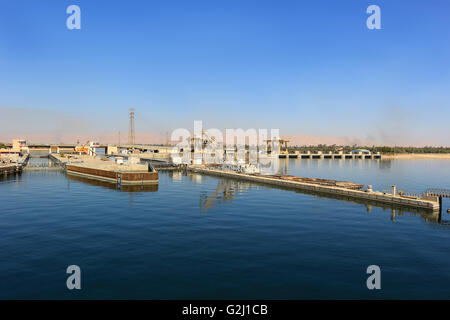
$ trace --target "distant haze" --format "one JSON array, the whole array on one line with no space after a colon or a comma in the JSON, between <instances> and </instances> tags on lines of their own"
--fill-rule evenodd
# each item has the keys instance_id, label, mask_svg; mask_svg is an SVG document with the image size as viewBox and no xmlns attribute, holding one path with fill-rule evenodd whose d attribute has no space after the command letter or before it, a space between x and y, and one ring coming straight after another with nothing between
<instances>
[{"instance_id":1,"label":"distant haze","mask_svg":"<svg viewBox=\"0 0 450 320\"><path fill-rule=\"evenodd\" d=\"M96 117L90 118L88 115L85 119L79 115L62 113L57 111L16 108L2 108L0 112L3 116L0 119L0 142L9 143L16 138L22 138L31 143L73 143L91 140L107 143L119 144L119 138L121 144L126 144L128 140L128 115L126 109L123 118L116 122L112 121L106 116L104 121ZM448 144L437 142L441 139L431 140L409 139L402 131L398 131L398 136L393 135L385 137L376 132L371 136L362 137L352 136L323 136L285 132L283 128L279 128L281 137L290 139L289 145L315 145L322 144L333 145L362 145L433 146L448 146ZM170 136L173 129L164 131L156 132L135 131L135 141L139 144L165 144L167 140L166 133L170 139ZM140 122L139 117L136 117L135 122L136 127L141 129L145 127ZM111 128L105 129L105 123L110 127L117 127L117 132L106 131ZM193 123L186 123L186 129L193 133ZM274 127L255 128L256 129L278 129ZM204 130L212 127L204 123ZM401 128L400 122L396 124L396 128ZM220 128L224 134L226 128ZM240 127L245 130L250 128ZM446 142L450 141L447 137Z\"/></svg>"}]
</instances>

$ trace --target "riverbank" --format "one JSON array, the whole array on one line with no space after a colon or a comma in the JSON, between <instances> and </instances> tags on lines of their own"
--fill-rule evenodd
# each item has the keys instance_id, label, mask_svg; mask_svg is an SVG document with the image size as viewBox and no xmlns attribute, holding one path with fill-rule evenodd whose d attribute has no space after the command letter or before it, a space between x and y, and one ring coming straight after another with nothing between
<instances>
[{"instance_id":1,"label":"riverbank","mask_svg":"<svg viewBox=\"0 0 450 320\"><path fill-rule=\"evenodd\" d=\"M450 160L450 153L424 153L422 154L418 153L412 154L414 153L407 153L403 154L384 154L382 155L383 159L387 160L408 159L446 159Z\"/></svg>"}]
</instances>

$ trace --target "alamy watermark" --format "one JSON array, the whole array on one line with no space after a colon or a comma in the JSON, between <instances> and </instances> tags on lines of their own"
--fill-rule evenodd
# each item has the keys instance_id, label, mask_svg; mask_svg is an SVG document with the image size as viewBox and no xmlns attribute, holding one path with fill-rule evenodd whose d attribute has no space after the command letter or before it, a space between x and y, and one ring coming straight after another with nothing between
<instances>
[{"instance_id":1,"label":"alamy watermark","mask_svg":"<svg viewBox=\"0 0 450 320\"><path fill-rule=\"evenodd\" d=\"M71 5L67 7L66 12L66 13L71 15L66 19L66 25L69 30L77 29L81 29L81 10L79 6L77 5Z\"/></svg>"},{"instance_id":2,"label":"alamy watermark","mask_svg":"<svg viewBox=\"0 0 450 320\"><path fill-rule=\"evenodd\" d=\"M81 288L81 270L79 266L77 265L71 265L67 267L66 272L66 273L71 275L66 279L66 285L69 290L71 290L75 289L80 290Z\"/></svg>"},{"instance_id":3,"label":"alamy watermark","mask_svg":"<svg viewBox=\"0 0 450 320\"><path fill-rule=\"evenodd\" d=\"M377 265L371 265L367 267L366 273L371 275L367 278L366 285L369 290L377 289L381 289L381 270L379 266Z\"/></svg>"},{"instance_id":4,"label":"alamy watermark","mask_svg":"<svg viewBox=\"0 0 450 320\"><path fill-rule=\"evenodd\" d=\"M278 156L280 152L280 140L279 129L271 129L270 134L268 129L226 129L225 134L220 130L216 128L211 128L204 131L202 121L194 121L194 129L193 133L184 128L179 128L173 131L171 135L171 141L175 141L176 145L171 149L171 157L174 164L221 165L225 167L244 166L248 169L251 167L258 167L259 172L266 174L272 174L278 172Z\"/></svg>"},{"instance_id":5,"label":"alamy watermark","mask_svg":"<svg viewBox=\"0 0 450 320\"><path fill-rule=\"evenodd\" d=\"M369 5L366 11L367 14L372 14L367 18L366 23L366 25L368 29L372 30L377 29L377 30L381 29L381 10L379 6L377 5Z\"/></svg>"},{"instance_id":6,"label":"alamy watermark","mask_svg":"<svg viewBox=\"0 0 450 320\"><path fill-rule=\"evenodd\" d=\"M381 8L377 5L369 5L366 10L366 13L371 15L366 19L366 25L368 29L372 30L376 29L377 30L381 29ZM66 25L69 30L77 29L77 30L81 29L81 8L77 5L71 5L66 8L66 13L71 15L66 19Z\"/></svg>"}]
</instances>

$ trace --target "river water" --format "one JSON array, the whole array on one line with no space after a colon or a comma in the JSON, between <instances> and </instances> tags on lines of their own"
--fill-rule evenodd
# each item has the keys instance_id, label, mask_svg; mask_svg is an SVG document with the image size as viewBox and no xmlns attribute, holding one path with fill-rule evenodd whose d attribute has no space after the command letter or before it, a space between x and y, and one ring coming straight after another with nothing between
<instances>
[{"instance_id":1,"label":"river water","mask_svg":"<svg viewBox=\"0 0 450 320\"><path fill-rule=\"evenodd\" d=\"M183 299L198 298L235 299L239 298L294 299L413 299L450 298L450 225L450 216L446 212L450 202L445 199L442 216L407 209L391 208L360 202L330 198L239 181L177 172L160 172L159 186L142 190L117 189L106 184L68 177L59 170L28 170L19 175L0 179L0 298L54 298ZM450 160L280 160L280 172L307 177L338 179L373 185L374 189L387 190L394 184L400 189L418 193L430 187L448 188L450 179ZM81 290L68 290L66 286L66 267L77 264L81 269ZM367 290L368 265L378 265L381 269L381 290Z\"/></svg>"}]
</instances>

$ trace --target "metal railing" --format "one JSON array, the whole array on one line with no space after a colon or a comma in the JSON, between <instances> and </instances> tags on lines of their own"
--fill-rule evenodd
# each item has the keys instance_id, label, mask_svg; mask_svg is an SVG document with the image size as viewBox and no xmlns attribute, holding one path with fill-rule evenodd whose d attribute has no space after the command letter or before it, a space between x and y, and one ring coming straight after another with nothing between
<instances>
[{"instance_id":1,"label":"metal railing","mask_svg":"<svg viewBox=\"0 0 450 320\"><path fill-rule=\"evenodd\" d=\"M426 195L431 196L436 196L441 197L450 198L450 189L440 188L430 188L424 191L425 196Z\"/></svg>"}]
</instances>

